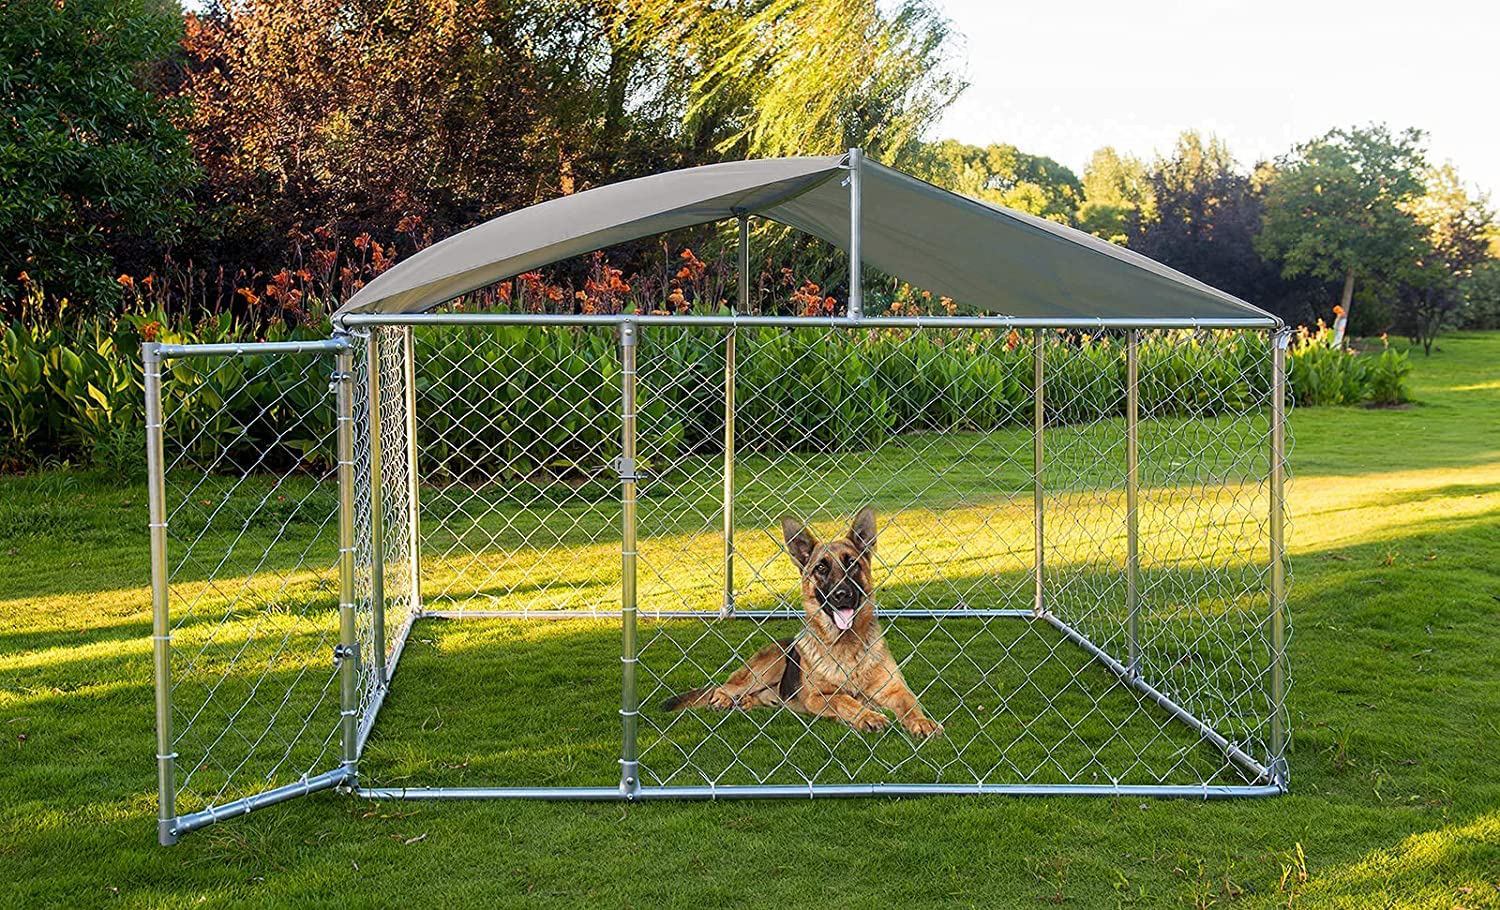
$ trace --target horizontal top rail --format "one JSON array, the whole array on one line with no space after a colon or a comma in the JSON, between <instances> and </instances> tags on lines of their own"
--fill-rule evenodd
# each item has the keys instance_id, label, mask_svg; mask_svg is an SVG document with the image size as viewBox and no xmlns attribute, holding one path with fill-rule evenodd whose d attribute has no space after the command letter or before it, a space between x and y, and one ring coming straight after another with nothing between
<instances>
[{"instance_id":1,"label":"horizontal top rail","mask_svg":"<svg viewBox=\"0 0 1500 910\"><path fill-rule=\"evenodd\" d=\"M154 349L159 359L169 359L199 357L222 357L329 352L342 352L351 349L351 345L346 339L336 337L325 339L316 339L280 342L214 343L200 344L157 344Z\"/></svg>"},{"instance_id":2,"label":"horizontal top rail","mask_svg":"<svg viewBox=\"0 0 1500 910\"><path fill-rule=\"evenodd\" d=\"M1177 318L1035 317L986 316L878 317L814 317L753 315L563 314L465 312L404 314L392 313L349 313L338 319L341 326L500 325L612 326L622 324L727 327L886 328L1044 328L1092 330L1119 329L1272 329L1281 327L1282 321L1273 317Z\"/></svg>"}]
</instances>

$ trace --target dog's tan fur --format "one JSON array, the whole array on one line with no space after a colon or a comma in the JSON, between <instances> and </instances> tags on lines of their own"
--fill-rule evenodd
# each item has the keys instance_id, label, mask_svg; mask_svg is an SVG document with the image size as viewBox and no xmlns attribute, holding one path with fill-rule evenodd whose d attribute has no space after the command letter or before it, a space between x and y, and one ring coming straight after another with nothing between
<instances>
[{"instance_id":1,"label":"dog's tan fur","mask_svg":"<svg viewBox=\"0 0 1500 910\"><path fill-rule=\"evenodd\" d=\"M834 717L862 732L883 729L889 722L888 709L910 734L923 737L941 733L941 725L926 716L886 646L873 604L871 563L876 543L875 514L868 506L859 512L847 537L822 543L815 540L802 523L790 517L781 519L788 552L800 568L805 634L764 647L721 685L701 688L672 698L663 706L667 711L704 706L725 710L779 705L819 716ZM840 630L824 608L824 599L831 591L854 590L857 606L849 629Z\"/></svg>"}]
</instances>

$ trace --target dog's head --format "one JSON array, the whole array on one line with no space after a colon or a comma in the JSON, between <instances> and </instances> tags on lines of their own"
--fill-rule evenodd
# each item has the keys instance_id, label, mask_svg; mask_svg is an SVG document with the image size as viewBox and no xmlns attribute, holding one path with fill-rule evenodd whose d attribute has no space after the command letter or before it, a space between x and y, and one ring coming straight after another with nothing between
<instances>
[{"instance_id":1,"label":"dog's head","mask_svg":"<svg viewBox=\"0 0 1500 910\"><path fill-rule=\"evenodd\" d=\"M781 521L787 550L801 571L802 597L809 625L830 640L860 625L864 627L873 617L871 562L876 542L875 512L866 506L857 514L847 537L819 543L802 522L792 517L783 517Z\"/></svg>"}]
</instances>

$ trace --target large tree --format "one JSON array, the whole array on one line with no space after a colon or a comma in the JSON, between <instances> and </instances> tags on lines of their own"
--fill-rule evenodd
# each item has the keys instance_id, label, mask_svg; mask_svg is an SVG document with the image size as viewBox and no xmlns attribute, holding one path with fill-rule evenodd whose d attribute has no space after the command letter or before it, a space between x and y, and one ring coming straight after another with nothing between
<instances>
[{"instance_id":1,"label":"large tree","mask_svg":"<svg viewBox=\"0 0 1500 910\"><path fill-rule=\"evenodd\" d=\"M1425 192L1406 207L1425 231L1416 256L1399 275L1397 303L1397 327L1430 354L1437 333L1451 322L1463 304L1466 291L1472 291L1475 271L1489 260L1494 217L1483 194L1471 196L1451 164L1430 169L1425 176Z\"/></svg>"},{"instance_id":2,"label":"large tree","mask_svg":"<svg viewBox=\"0 0 1500 910\"><path fill-rule=\"evenodd\" d=\"M948 26L922 0L750 0L746 2L639 0L223 0L189 21L189 63L179 91L194 102L189 130L209 177L202 204L217 220L202 244L232 269L247 272L284 266L310 230L323 226L335 237L369 234L384 242L445 235L500 212L626 177L732 157L828 152L859 144L886 160L899 159L961 85L947 70Z\"/></svg>"},{"instance_id":3,"label":"large tree","mask_svg":"<svg viewBox=\"0 0 1500 910\"><path fill-rule=\"evenodd\" d=\"M1425 165L1421 131L1410 129L1394 133L1381 124L1365 128L1337 129L1300 146L1278 160L1276 173L1269 185L1259 246L1264 256L1280 263L1286 277L1308 276L1343 283L1335 337L1342 341L1358 279L1392 280L1415 259L1425 233L1407 205L1423 192L1422 175Z\"/></svg>"},{"instance_id":4,"label":"large tree","mask_svg":"<svg viewBox=\"0 0 1500 910\"><path fill-rule=\"evenodd\" d=\"M1095 151L1085 169L1082 184L1084 199L1077 218L1079 228L1115 243L1124 244L1137 232L1142 222L1152 219L1155 214L1154 200L1146 165L1139 158L1119 154L1114 148L1106 146Z\"/></svg>"},{"instance_id":5,"label":"large tree","mask_svg":"<svg viewBox=\"0 0 1500 910\"><path fill-rule=\"evenodd\" d=\"M1272 305L1277 293L1275 277L1255 250L1255 239L1261 226L1262 202L1252 177L1240 171L1224 141L1188 130L1180 136L1172 153L1154 162L1147 178L1153 208L1138 220L1129 240L1132 248L1206 282L1257 304Z\"/></svg>"},{"instance_id":6,"label":"large tree","mask_svg":"<svg viewBox=\"0 0 1500 910\"><path fill-rule=\"evenodd\" d=\"M115 299L111 237L126 233L147 244L172 239L186 210L181 196L196 173L183 134L169 122L168 105L151 90L152 72L173 50L182 28L176 5L160 0L7 0L0 4L0 178L0 300L14 305L23 280L41 285L51 297L104 303Z\"/></svg>"},{"instance_id":7,"label":"large tree","mask_svg":"<svg viewBox=\"0 0 1500 910\"><path fill-rule=\"evenodd\" d=\"M921 146L912 163L917 175L953 191L1067 224L1073 222L1083 198L1083 184L1072 170L1050 158L1023 152L1010 144L968 145L949 139Z\"/></svg>"}]
</instances>

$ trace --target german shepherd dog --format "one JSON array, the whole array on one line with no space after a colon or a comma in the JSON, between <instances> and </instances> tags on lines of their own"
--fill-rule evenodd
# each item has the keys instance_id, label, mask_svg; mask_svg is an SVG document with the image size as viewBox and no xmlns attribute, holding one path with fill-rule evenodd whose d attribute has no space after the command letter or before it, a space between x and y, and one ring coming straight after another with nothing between
<instances>
[{"instance_id":1,"label":"german shepherd dog","mask_svg":"<svg viewBox=\"0 0 1500 910\"><path fill-rule=\"evenodd\" d=\"M721 685L703 687L671 698L661 706L669 711L706 706L722 710L782 705L809 714L836 718L858 731L877 731L889 724L888 709L913 736L926 737L941 733L942 726L926 716L885 645L872 598L871 564L876 542L875 512L867 506L858 513L846 538L819 543L798 519L787 517L780 519L788 552L801 571L801 592L805 615L803 630L794 638L778 641L763 648Z\"/></svg>"}]
</instances>

